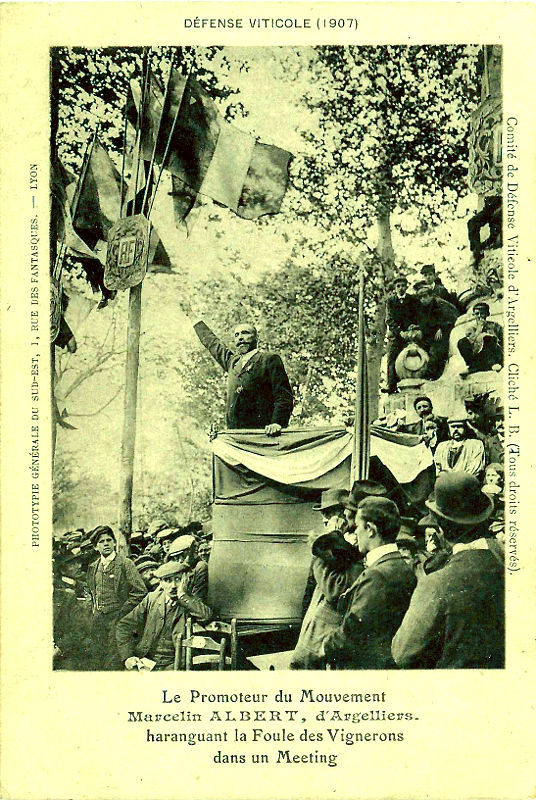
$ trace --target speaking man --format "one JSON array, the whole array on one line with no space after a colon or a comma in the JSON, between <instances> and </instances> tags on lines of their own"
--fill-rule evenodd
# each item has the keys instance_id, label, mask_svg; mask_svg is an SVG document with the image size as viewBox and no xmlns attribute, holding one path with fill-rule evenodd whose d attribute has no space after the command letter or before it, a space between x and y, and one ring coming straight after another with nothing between
<instances>
[{"instance_id":1,"label":"speaking man","mask_svg":"<svg viewBox=\"0 0 536 800\"><path fill-rule=\"evenodd\" d=\"M233 335L235 349L231 350L223 344L203 321L195 317L189 304L182 300L181 307L189 318L201 342L219 364L228 374L226 409L226 424L229 429L263 428L268 436L276 436L288 425L293 406L293 394L285 368L279 355L258 349L258 331L253 324L246 322L236 325Z\"/></svg>"}]
</instances>

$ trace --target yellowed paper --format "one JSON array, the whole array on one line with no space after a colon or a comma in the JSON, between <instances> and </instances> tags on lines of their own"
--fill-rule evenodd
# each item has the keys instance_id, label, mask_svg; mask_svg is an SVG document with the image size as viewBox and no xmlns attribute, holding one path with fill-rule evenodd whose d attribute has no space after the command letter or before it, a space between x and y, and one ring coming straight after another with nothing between
<instances>
[{"instance_id":1,"label":"yellowed paper","mask_svg":"<svg viewBox=\"0 0 536 800\"><path fill-rule=\"evenodd\" d=\"M1 796L18 800L158 800L242 798L409 798L521 800L535 796L534 638L534 452L533 393L534 379L533 288L536 114L533 89L536 12L529 3L144 3L3 4L0 9L1 143L2 362L1 755ZM158 672L52 672L51 483L48 226L49 112L49 48L54 46L199 45L218 44L240 48L326 44L424 44L500 44L503 48L505 126L509 120L517 151L515 230L520 243L510 284L520 289L516 312L519 329L505 408L519 405L519 433L509 439L520 451L507 451L506 466L517 483L512 541L506 536L507 636L506 669L497 671L303 672L277 671L204 673ZM210 19L243 20L243 27L211 27ZM268 19L261 27L251 27L250 18Z\"/></svg>"}]
</instances>

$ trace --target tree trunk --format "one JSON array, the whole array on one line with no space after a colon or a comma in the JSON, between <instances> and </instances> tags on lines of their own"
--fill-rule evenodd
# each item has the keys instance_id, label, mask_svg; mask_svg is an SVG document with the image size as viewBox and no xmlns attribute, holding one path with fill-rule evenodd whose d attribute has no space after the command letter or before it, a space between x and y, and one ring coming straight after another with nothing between
<instances>
[{"instance_id":1,"label":"tree trunk","mask_svg":"<svg viewBox=\"0 0 536 800\"><path fill-rule=\"evenodd\" d=\"M376 419L378 413L379 390L381 374L381 367L386 329L385 308L386 285L393 276L394 268L394 253L392 245L389 208L384 208L379 211L376 219L378 232L376 251L380 262L381 276L381 292L375 311L373 327L373 334L370 339L368 363L369 385L369 398L370 420Z\"/></svg>"}]
</instances>

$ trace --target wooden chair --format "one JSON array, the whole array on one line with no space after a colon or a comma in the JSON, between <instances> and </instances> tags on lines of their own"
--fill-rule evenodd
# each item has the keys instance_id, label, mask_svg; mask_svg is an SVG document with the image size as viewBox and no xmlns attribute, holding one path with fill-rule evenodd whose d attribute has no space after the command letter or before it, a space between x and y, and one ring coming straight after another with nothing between
<instances>
[{"instance_id":1,"label":"wooden chair","mask_svg":"<svg viewBox=\"0 0 536 800\"><path fill-rule=\"evenodd\" d=\"M236 620L232 619L230 623L219 621L213 621L205 624L194 622L190 616L186 619L185 634L177 643L176 660L177 668L187 671L206 667L220 671L227 669L232 670L237 670L237 653L238 649L237 640ZM180 646L183 655L177 655Z\"/></svg>"}]
</instances>

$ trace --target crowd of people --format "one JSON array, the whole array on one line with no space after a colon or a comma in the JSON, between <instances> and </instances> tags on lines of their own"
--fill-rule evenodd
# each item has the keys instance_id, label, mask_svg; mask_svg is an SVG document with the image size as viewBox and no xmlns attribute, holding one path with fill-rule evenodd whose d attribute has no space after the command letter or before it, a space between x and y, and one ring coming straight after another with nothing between
<instances>
[{"instance_id":1,"label":"crowd of people","mask_svg":"<svg viewBox=\"0 0 536 800\"><path fill-rule=\"evenodd\" d=\"M397 357L410 342L415 342L429 355L423 379L434 380L440 377L448 357L450 334L461 313L456 294L448 291L437 274L433 265L424 265L421 269L421 278L413 285L413 293L408 291L409 283L405 276L398 275L392 280L391 291L386 300L387 344L387 376L386 391L391 394L397 391L398 379L396 368ZM463 362L462 374L501 369L503 362L503 330L500 324L488 319L490 315L490 305L484 301L479 301L473 306L471 314L467 316L462 335L456 344L457 351Z\"/></svg>"},{"instance_id":2,"label":"crowd of people","mask_svg":"<svg viewBox=\"0 0 536 800\"><path fill-rule=\"evenodd\" d=\"M311 567L303 599L303 620L291 662L292 669L351 669L497 667L504 665L504 424L502 413L488 411L489 392L469 397L446 417L435 414L431 399L423 394L413 400L417 421L410 423L396 416L394 429L417 437L431 453L434 491L420 502L407 502L396 489L373 480L356 481L350 492L335 488L323 492L317 507L320 525L311 535ZM135 531L130 540L130 558L118 551L116 536L109 526L70 532L54 541L54 664L57 669L91 670L174 669L177 665L177 642L184 633L188 616L206 623L213 615L207 604L211 534L198 522L172 527L163 519L154 519L145 531ZM234 331L235 350L228 349L188 305L184 307L201 342L228 374L226 421L230 428L263 430L268 437L278 436L288 424L293 406L292 389L280 356L259 350L255 325L241 324ZM425 265L411 295L406 277L396 276L387 303L387 383L389 392L397 391L396 359L408 341L419 341L428 353L426 378L438 379L448 357L450 333L460 313L454 296L447 291L431 265ZM469 372L502 368L503 327L489 320L489 304L477 302L457 346Z\"/></svg>"},{"instance_id":3,"label":"crowd of people","mask_svg":"<svg viewBox=\"0 0 536 800\"><path fill-rule=\"evenodd\" d=\"M211 534L198 522L172 527L163 519L154 519L146 531L135 531L130 542L130 557L125 557L118 549L115 533L108 525L99 526L87 533L82 529L69 532L55 539L53 547L54 665L55 669L74 670L173 669L177 636L183 632L187 615L203 620L209 619L212 613L206 604L208 589L208 562L211 546Z\"/></svg>"},{"instance_id":4,"label":"crowd of people","mask_svg":"<svg viewBox=\"0 0 536 800\"><path fill-rule=\"evenodd\" d=\"M318 509L323 519L311 541L312 561L305 604L307 608L290 665L292 669L367 669L500 668L504 666L504 546L500 533L494 533L493 524L499 516L494 498L501 471L495 463L486 470L487 483L482 487L477 478L464 470L440 471L432 493L426 501L428 514L418 519L403 516L383 485L371 480L356 481L351 492L329 490L323 493Z\"/></svg>"}]
</instances>

